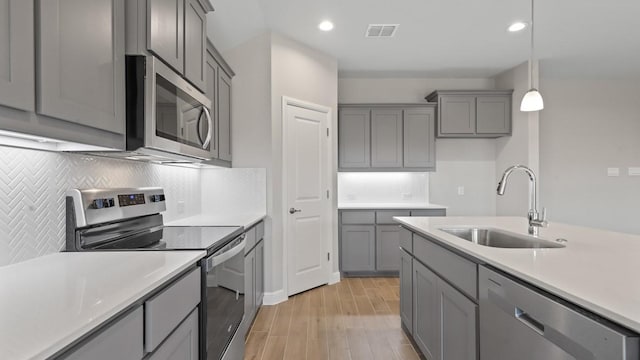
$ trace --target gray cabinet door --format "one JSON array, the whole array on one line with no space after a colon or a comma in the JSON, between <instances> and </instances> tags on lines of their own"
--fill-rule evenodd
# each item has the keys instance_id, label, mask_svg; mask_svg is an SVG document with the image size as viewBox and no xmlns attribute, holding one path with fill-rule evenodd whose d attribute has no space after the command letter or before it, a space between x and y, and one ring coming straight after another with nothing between
<instances>
[{"instance_id":1,"label":"gray cabinet door","mask_svg":"<svg viewBox=\"0 0 640 360\"><path fill-rule=\"evenodd\" d=\"M156 54L162 60L177 71L182 74L184 70L184 0L147 0L148 12L147 46L149 50Z\"/></svg>"},{"instance_id":2,"label":"gray cabinet door","mask_svg":"<svg viewBox=\"0 0 640 360\"><path fill-rule=\"evenodd\" d=\"M439 133L444 134L475 134L476 112L476 105L475 96L442 95L439 104Z\"/></svg>"},{"instance_id":3,"label":"gray cabinet door","mask_svg":"<svg viewBox=\"0 0 640 360\"><path fill-rule=\"evenodd\" d=\"M256 261L255 250L253 250L244 256L244 261L245 297L244 296L245 308L245 318L250 319L246 324L250 324L255 312L256 308L255 283Z\"/></svg>"},{"instance_id":4,"label":"gray cabinet door","mask_svg":"<svg viewBox=\"0 0 640 360\"><path fill-rule=\"evenodd\" d=\"M341 243L341 271L345 272L356 271L375 271L375 226L342 225L340 241Z\"/></svg>"},{"instance_id":5,"label":"gray cabinet door","mask_svg":"<svg viewBox=\"0 0 640 360\"><path fill-rule=\"evenodd\" d=\"M202 91L207 90L206 47L206 15L205 11L198 0L186 0L185 9L184 42L184 74L187 79Z\"/></svg>"},{"instance_id":6,"label":"gray cabinet door","mask_svg":"<svg viewBox=\"0 0 640 360\"><path fill-rule=\"evenodd\" d=\"M227 161L232 161L232 146L231 142L232 136L231 115L231 77L226 74L222 69L218 68L218 84L217 113L218 121L219 159Z\"/></svg>"},{"instance_id":7,"label":"gray cabinet door","mask_svg":"<svg viewBox=\"0 0 640 360\"><path fill-rule=\"evenodd\" d=\"M255 305L257 308L261 306L263 302L264 294L264 241L261 239L255 249L256 264L255 279Z\"/></svg>"},{"instance_id":8,"label":"gray cabinet door","mask_svg":"<svg viewBox=\"0 0 640 360\"><path fill-rule=\"evenodd\" d=\"M413 264L413 337L418 346L427 359L441 359L440 344L441 337L440 326L440 307L438 282L439 280L435 274L423 265L414 259Z\"/></svg>"},{"instance_id":9,"label":"gray cabinet door","mask_svg":"<svg viewBox=\"0 0 640 360\"><path fill-rule=\"evenodd\" d=\"M402 109L373 109L371 112L371 167L376 168L401 168L403 165L403 130Z\"/></svg>"},{"instance_id":10,"label":"gray cabinet door","mask_svg":"<svg viewBox=\"0 0 640 360\"><path fill-rule=\"evenodd\" d=\"M39 2L37 12L39 25L38 66L37 72L39 81L37 101L38 113L75 123L123 135L125 126L124 17L124 0L51 0Z\"/></svg>"},{"instance_id":11,"label":"gray cabinet door","mask_svg":"<svg viewBox=\"0 0 640 360\"><path fill-rule=\"evenodd\" d=\"M440 279L438 285L439 296L441 300L440 329L442 340L441 359L446 360L452 359L459 360L473 360L477 359L477 336L476 332L477 310L477 305L463 295L458 291Z\"/></svg>"},{"instance_id":12,"label":"gray cabinet door","mask_svg":"<svg viewBox=\"0 0 640 360\"><path fill-rule=\"evenodd\" d=\"M366 108L349 108L339 110L338 136L339 150L339 168L369 168L371 165L370 157L371 147L371 121L370 117L371 113L370 109Z\"/></svg>"},{"instance_id":13,"label":"gray cabinet door","mask_svg":"<svg viewBox=\"0 0 640 360\"><path fill-rule=\"evenodd\" d=\"M199 336L198 309L196 308L178 327L165 341L158 349L158 350L149 357L149 360L199 360ZM117 359L116 356L111 359Z\"/></svg>"},{"instance_id":14,"label":"gray cabinet door","mask_svg":"<svg viewBox=\"0 0 640 360\"><path fill-rule=\"evenodd\" d=\"M400 315L402 323L411 334L413 333L413 290L412 292L413 285L412 276L413 272L411 255L401 249L400 251Z\"/></svg>"},{"instance_id":15,"label":"gray cabinet door","mask_svg":"<svg viewBox=\"0 0 640 360\"><path fill-rule=\"evenodd\" d=\"M511 134L511 96L478 96L476 104L477 108L477 113L476 117L477 123L477 129L476 130L478 134Z\"/></svg>"},{"instance_id":16,"label":"gray cabinet door","mask_svg":"<svg viewBox=\"0 0 640 360\"><path fill-rule=\"evenodd\" d=\"M206 70L206 94L211 103L210 113L213 121L213 131L210 145L212 158L219 158L219 132L217 108L217 81L218 65L213 56L207 51Z\"/></svg>"},{"instance_id":17,"label":"gray cabinet door","mask_svg":"<svg viewBox=\"0 0 640 360\"><path fill-rule=\"evenodd\" d=\"M34 0L0 0L0 49L0 105L30 111L35 110L35 94L34 21Z\"/></svg>"},{"instance_id":18,"label":"gray cabinet door","mask_svg":"<svg viewBox=\"0 0 640 360\"><path fill-rule=\"evenodd\" d=\"M401 228L397 225L378 225L376 228L376 271L400 271L400 250L399 248L400 244Z\"/></svg>"},{"instance_id":19,"label":"gray cabinet door","mask_svg":"<svg viewBox=\"0 0 640 360\"><path fill-rule=\"evenodd\" d=\"M435 108L409 108L404 110L404 152L403 163L405 168L420 168L435 169Z\"/></svg>"}]
</instances>

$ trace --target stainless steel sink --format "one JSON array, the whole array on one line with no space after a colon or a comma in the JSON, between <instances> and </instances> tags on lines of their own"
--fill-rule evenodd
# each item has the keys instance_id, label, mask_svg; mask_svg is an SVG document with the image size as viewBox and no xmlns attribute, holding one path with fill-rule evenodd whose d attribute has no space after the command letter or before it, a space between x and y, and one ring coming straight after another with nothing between
<instances>
[{"instance_id":1,"label":"stainless steel sink","mask_svg":"<svg viewBox=\"0 0 640 360\"><path fill-rule=\"evenodd\" d=\"M441 228L440 230L476 244L484 246L500 248L562 248L566 246L563 244L530 236L512 233L496 229L486 228L470 228L461 227L457 228Z\"/></svg>"}]
</instances>

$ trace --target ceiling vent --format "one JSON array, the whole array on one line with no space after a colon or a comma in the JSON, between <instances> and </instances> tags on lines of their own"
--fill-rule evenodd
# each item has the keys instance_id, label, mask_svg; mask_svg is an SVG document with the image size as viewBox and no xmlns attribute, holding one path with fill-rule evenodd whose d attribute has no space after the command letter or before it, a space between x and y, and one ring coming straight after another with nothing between
<instances>
[{"instance_id":1,"label":"ceiling vent","mask_svg":"<svg viewBox=\"0 0 640 360\"><path fill-rule=\"evenodd\" d=\"M365 37L370 38L386 38L394 36L399 25L400 24L370 24L367 29L366 34L365 32Z\"/></svg>"}]
</instances>

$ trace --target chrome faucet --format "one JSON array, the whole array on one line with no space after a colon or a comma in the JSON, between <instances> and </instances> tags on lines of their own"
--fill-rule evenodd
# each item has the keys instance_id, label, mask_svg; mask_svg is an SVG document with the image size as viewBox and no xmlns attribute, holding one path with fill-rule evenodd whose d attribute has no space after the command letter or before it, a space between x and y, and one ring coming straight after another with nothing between
<instances>
[{"instance_id":1,"label":"chrome faucet","mask_svg":"<svg viewBox=\"0 0 640 360\"><path fill-rule=\"evenodd\" d=\"M538 236L540 227L546 227L548 224L546 217L546 209L543 209L542 215L538 212L537 205L537 181L535 173L529 168L523 165L515 165L506 169L498 185L497 192L498 195L504 195L506 189L507 181L512 172L516 170L521 170L527 173L529 177L529 196L530 194L528 216L529 224L528 233L534 236Z\"/></svg>"}]
</instances>

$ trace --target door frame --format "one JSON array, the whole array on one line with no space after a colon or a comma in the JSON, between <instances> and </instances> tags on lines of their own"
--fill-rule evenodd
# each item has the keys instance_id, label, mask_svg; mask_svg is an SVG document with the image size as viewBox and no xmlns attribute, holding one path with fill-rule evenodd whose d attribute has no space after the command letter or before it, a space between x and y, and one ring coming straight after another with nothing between
<instances>
[{"instance_id":1,"label":"door frame","mask_svg":"<svg viewBox=\"0 0 640 360\"><path fill-rule=\"evenodd\" d=\"M332 156L331 148L332 120L333 112L330 107L325 106L286 96L282 96L282 170L281 174L282 178L282 206L281 213L283 217L283 229L282 233L283 245L283 286L285 299L289 297L289 255L288 250L289 244L288 229L289 225L288 202L288 181L287 172L288 168L287 153L288 149L287 136L288 131L287 112L288 106L293 106L305 109L324 113L326 117L326 125L328 132L327 140L325 149L327 156L325 166L326 168L325 183L330 196L326 199L325 214L327 218L325 229L327 235L326 244L326 248L330 255L331 259L327 261L326 276L326 282L330 284L334 254L333 247L333 231L332 227L333 221L333 214L331 210L331 200L333 196L331 189L332 170L331 165Z\"/></svg>"}]
</instances>

